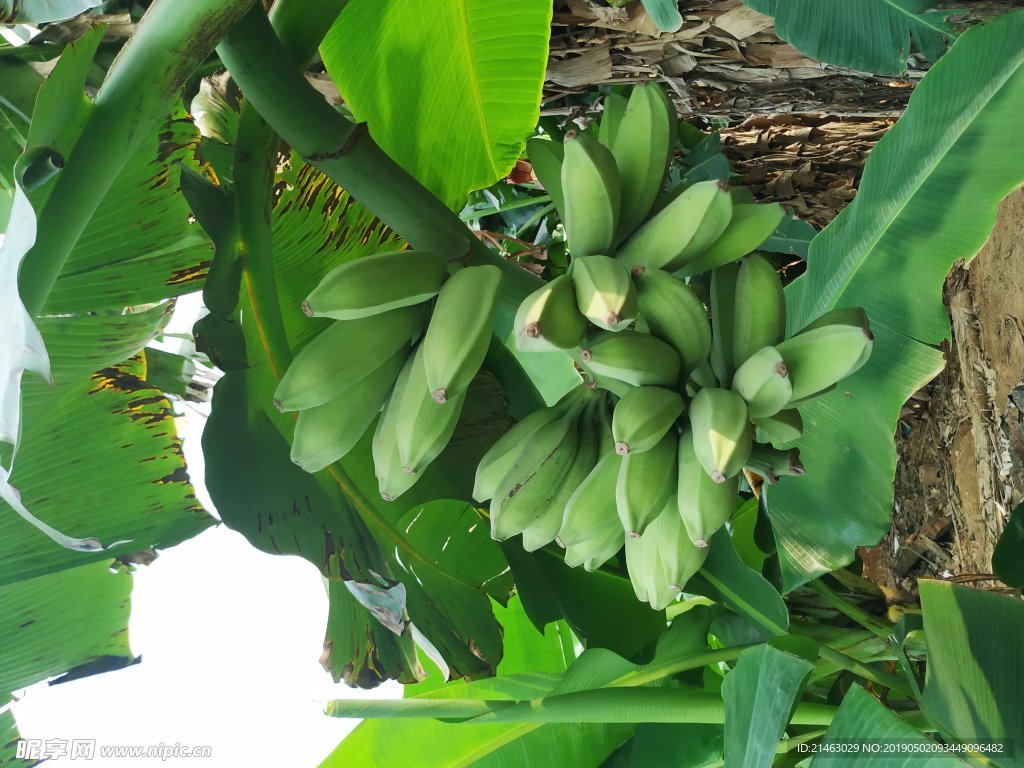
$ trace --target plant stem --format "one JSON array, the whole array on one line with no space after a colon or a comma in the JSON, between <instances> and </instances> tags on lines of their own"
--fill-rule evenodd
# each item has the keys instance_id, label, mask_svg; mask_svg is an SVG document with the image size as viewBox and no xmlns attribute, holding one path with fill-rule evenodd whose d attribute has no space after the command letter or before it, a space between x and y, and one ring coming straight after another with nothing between
<instances>
[{"instance_id":1,"label":"plant stem","mask_svg":"<svg viewBox=\"0 0 1024 768\"><path fill-rule=\"evenodd\" d=\"M382 151L362 124L356 125L334 110L294 67L283 66L288 57L264 15L255 10L246 15L217 48L229 72L261 115L299 155L350 193L415 248L433 250L477 264L495 264L505 273L502 301L511 307L504 325L495 329L500 338L508 334L515 308L525 296L540 286L537 278L499 256L483 245L451 210Z\"/></svg>"},{"instance_id":2,"label":"plant stem","mask_svg":"<svg viewBox=\"0 0 1024 768\"><path fill-rule=\"evenodd\" d=\"M898 692L911 699L916 698L905 680L899 676L879 668L875 665L859 661L822 643L819 647L819 656L826 661L863 677L873 682Z\"/></svg>"},{"instance_id":3,"label":"plant stem","mask_svg":"<svg viewBox=\"0 0 1024 768\"><path fill-rule=\"evenodd\" d=\"M179 89L194 69L203 62L221 36L243 16L255 0L193 0L187 3L158 0L147 11L135 33L112 66L95 99L91 114L55 183L51 195L39 217L37 240L22 266L19 278L20 294L29 314L39 315L47 297L72 250L135 148L155 131L168 114Z\"/></svg>"},{"instance_id":4,"label":"plant stem","mask_svg":"<svg viewBox=\"0 0 1024 768\"><path fill-rule=\"evenodd\" d=\"M809 588L816 592L830 605L871 632L884 639L888 639L892 632L892 628L885 625L870 614L853 605L825 584L820 578L807 584Z\"/></svg>"},{"instance_id":5,"label":"plant stem","mask_svg":"<svg viewBox=\"0 0 1024 768\"><path fill-rule=\"evenodd\" d=\"M627 673L611 683L607 687L622 687L643 685L679 673L722 662L735 660L744 650L760 645L760 643L753 643L712 650L655 666L649 666L642 669Z\"/></svg>"}]
</instances>

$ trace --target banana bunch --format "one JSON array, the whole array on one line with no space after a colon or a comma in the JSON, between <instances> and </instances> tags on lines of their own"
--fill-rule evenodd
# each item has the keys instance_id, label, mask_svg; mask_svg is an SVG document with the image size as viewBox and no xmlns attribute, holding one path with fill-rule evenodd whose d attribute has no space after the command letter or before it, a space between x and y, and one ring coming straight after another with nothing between
<instances>
[{"instance_id":1,"label":"banana bunch","mask_svg":"<svg viewBox=\"0 0 1024 768\"><path fill-rule=\"evenodd\" d=\"M660 610L674 600L704 561L710 540L741 504L745 481L756 475L769 483L805 472L795 443L804 430L799 406L826 393L866 362L873 342L863 309L836 309L787 337L785 294L776 266L756 249L777 230L785 214L780 205L753 203L749 195L715 179L664 189L678 133L672 104L658 87L646 85L606 100L604 117L595 133L572 132L563 144L535 138L528 147L537 177L550 193L565 227L571 261L567 269L522 302L515 321L515 343L520 350L570 354L586 380L553 406L531 414L497 442L478 467L474 497L490 501L491 534L499 540L520 534L529 551L556 540L570 566L599 567L625 546L625 562L638 597Z\"/></svg>"},{"instance_id":2,"label":"banana bunch","mask_svg":"<svg viewBox=\"0 0 1024 768\"><path fill-rule=\"evenodd\" d=\"M381 496L390 501L411 488L450 440L460 417L469 385L480 368L491 339L491 327L501 281L501 271L495 266L464 267L450 274L449 261L435 252L411 250L380 253L348 262L328 273L301 305L309 316L332 318L333 322L296 355L275 391L275 404L281 411L299 411L291 448L291 460L308 472L319 471L345 456L375 422L372 451Z\"/></svg>"}]
</instances>

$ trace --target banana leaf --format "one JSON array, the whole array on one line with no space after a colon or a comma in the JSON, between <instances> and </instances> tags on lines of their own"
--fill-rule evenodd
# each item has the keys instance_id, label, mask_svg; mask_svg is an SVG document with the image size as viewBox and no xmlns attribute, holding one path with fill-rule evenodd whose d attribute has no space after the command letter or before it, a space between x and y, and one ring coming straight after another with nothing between
<instances>
[{"instance_id":1,"label":"banana leaf","mask_svg":"<svg viewBox=\"0 0 1024 768\"><path fill-rule=\"evenodd\" d=\"M811 242L807 273L787 287L788 323L791 333L833 307L863 306L867 311L876 340L868 363L831 393L801 408L806 431L799 444L807 473L799 478L785 478L767 490L767 509L774 531L786 591L851 561L855 546L875 544L889 526L896 455L892 437L901 405L942 368L942 354L936 346L951 333L941 298L942 283L954 261L974 258L992 230L999 201L1024 181L1024 153L1011 141L1024 108L1024 50L1017 43L1024 34L1024 13L1010 13L965 33L918 85L902 118L878 144L868 159L857 198Z\"/></svg>"}]
</instances>

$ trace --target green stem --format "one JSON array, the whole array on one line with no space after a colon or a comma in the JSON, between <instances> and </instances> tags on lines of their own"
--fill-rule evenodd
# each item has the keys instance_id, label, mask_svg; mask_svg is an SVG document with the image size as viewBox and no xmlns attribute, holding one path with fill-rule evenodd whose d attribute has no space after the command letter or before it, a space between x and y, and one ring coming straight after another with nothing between
<instances>
[{"instance_id":1,"label":"green stem","mask_svg":"<svg viewBox=\"0 0 1024 768\"><path fill-rule=\"evenodd\" d=\"M713 650L692 656L637 670L628 673L610 683L608 687L627 687L643 685L672 675L717 663L735 660L744 650L760 645L760 643L753 643Z\"/></svg>"},{"instance_id":2,"label":"green stem","mask_svg":"<svg viewBox=\"0 0 1024 768\"><path fill-rule=\"evenodd\" d=\"M19 281L22 299L30 315L38 316L71 251L135 148L153 134L168 114L182 84L210 52L216 43L249 9L255 0L194 0L186 3L158 0L147 11L136 32L113 65L97 95L88 120L55 183L50 197L39 218L37 240L22 266Z\"/></svg>"},{"instance_id":3,"label":"green stem","mask_svg":"<svg viewBox=\"0 0 1024 768\"><path fill-rule=\"evenodd\" d=\"M860 661L822 643L819 647L819 655L822 659L885 687L898 692L911 699L916 698L906 682L902 677L881 669L875 665Z\"/></svg>"},{"instance_id":4,"label":"green stem","mask_svg":"<svg viewBox=\"0 0 1024 768\"><path fill-rule=\"evenodd\" d=\"M507 325L520 301L539 286L537 278L495 254L482 243L452 211L378 147L363 124L356 125L334 110L294 67L283 66L288 57L264 15L254 10L245 16L218 47L218 53L247 98L274 129L298 154L352 195L415 248L434 250L478 264L493 264L502 269L506 277L502 300L512 308ZM498 328L496 332L503 338L511 328Z\"/></svg>"},{"instance_id":5,"label":"green stem","mask_svg":"<svg viewBox=\"0 0 1024 768\"><path fill-rule=\"evenodd\" d=\"M808 583L808 587L819 594L827 603L854 621L881 638L886 639L892 634L892 629L880 622L870 614L853 605L825 584L819 579Z\"/></svg>"}]
</instances>

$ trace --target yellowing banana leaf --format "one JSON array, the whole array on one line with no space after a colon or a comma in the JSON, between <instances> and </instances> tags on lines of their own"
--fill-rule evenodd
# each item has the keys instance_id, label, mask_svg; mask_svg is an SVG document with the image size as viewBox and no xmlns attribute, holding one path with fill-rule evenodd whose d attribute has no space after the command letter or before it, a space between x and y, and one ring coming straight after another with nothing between
<instances>
[{"instance_id":1,"label":"yellowing banana leaf","mask_svg":"<svg viewBox=\"0 0 1024 768\"><path fill-rule=\"evenodd\" d=\"M966 32L918 85L902 118L870 153L857 198L811 243L806 274L787 288L789 330L798 329L832 307L863 306L868 313L876 340L870 361L829 395L801 408L806 432L798 444L807 473L799 478L785 478L767 490L767 507L777 542L784 584L787 590L851 561L855 546L875 544L889 526L896 455L892 438L900 408L909 395L940 371L943 357L935 346L950 333L940 294L943 281L954 261L973 258L992 231L999 200L1024 181L1024 153L1011 141L1024 111L1024 51L1018 43L1024 34L1024 14L1013 12Z\"/></svg>"},{"instance_id":2,"label":"yellowing banana leaf","mask_svg":"<svg viewBox=\"0 0 1024 768\"><path fill-rule=\"evenodd\" d=\"M949 41L955 37L955 29L945 20L953 11L928 10L938 4L936 0L772 0L744 0L745 4L754 10L774 17L778 36L809 56L823 62L851 69L882 74L896 74L905 72L912 41L925 56L933 62L943 54Z\"/></svg>"},{"instance_id":3,"label":"yellowing banana leaf","mask_svg":"<svg viewBox=\"0 0 1024 768\"><path fill-rule=\"evenodd\" d=\"M78 552L58 546L47 536L12 513L5 503L0 503L0 584L8 584L118 555L153 547L169 547L197 534L214 522L196 500L184 463L169 404L162 393L146 385L144 363L138 358L104 369L71 385L52 390L43 383L32 382L25 392L23 437L11 482L20 491L22 503L45 523L71 536L94 539L105 545L118 545L106 552ZM110 477L118 478L118 492L111 493Z\"/></svg>"},{"instance_id":4,"label":"yellowing banana leaf","mask_svg":"<svg viewBox=\"0 0 1024 768\"><path fill-rule=\"evenodd\" d=\"M724 728L725 741L724 748L726 764L738 768L768 768L775 758L776 749L788 722L793 705L799 698L808 675L813 666L810 662L771 647L765 645L743 651L732 670L725 677L721 689L726 708Z\"/></svg>"},{"instance_id":5,"label":"yellowing banana leaf","mask_svg":"<svg viewBox=\"0 0 1024 768\"><path fill-rule=\"evenodd\" d=\"M536 125L546 62L552 7L550 0L435 0L426 14L422 4L411 0L350 0L321 45L325 66L357 119L367 122L372 137L396 161L452 208L460 208L469 191L485 188L507 175L519 158L524 142Z\"/></svg>"},{"instance_id":6,"label":"yellowing banana leaf","mask_svg":"<svg viewBox=\"0 0 1024 768\"><path fill-rule=\"evenodd\" d=\"M920 583L920 589L928 663L922 705L947 740L966 744L1001 741L1005 748L986 755L994 766L1020 766L1024 760L1019 748L1024 742L1024 690L1019 683L1024 677L1024 666L1018 649L1024 641L1024 605L1016 598L944 582L927 580Z\"/></svg>"}]
</instances>

